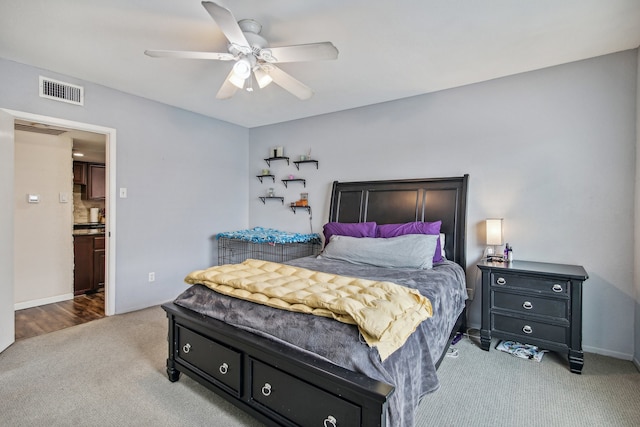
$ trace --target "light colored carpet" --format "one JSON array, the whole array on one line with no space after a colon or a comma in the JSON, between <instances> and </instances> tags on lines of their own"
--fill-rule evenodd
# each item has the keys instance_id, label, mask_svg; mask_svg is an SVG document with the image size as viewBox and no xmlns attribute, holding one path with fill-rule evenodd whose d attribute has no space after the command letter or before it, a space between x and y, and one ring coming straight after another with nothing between
<instances>
[{"instance_id":1,"label":"light colored carpet","mask_svg":"<svg viewBox=\"0 0 640 427\"><path fill-rule=\"evenodd\" d=\"M165 373L167 322L161 307L106 318L41 336L19 341L0 354L0 425L13 426L229 426L262 426L259 422L184 375L175 383L169 383ZM489 352L482 351L473 341L465 338L457 346L459 358L446 358L440 368L441 389L423 399L418 416L417 427L450 426L502 426L523 425L584 426L640 426L640 375L632 363L587 353L583 375L570 374L564 359L552 353L545 355L541 363L519 359L493 349Z\"/></svg>"},{"instance_id":2,"label":"light colored carpet","mask_svg":"<svg viewBox=\"0 0 640 427\"><path fill-rule=\"evenodd\" d=\"M457 426L640 426L640 374L632 362L586 353L582 375L570 373L566 356L555 353L545 353L541 362L518 358L496 349L497 340L493 342L490 352L481 350L478 339L463 338L455 347L459 354L458 358L445 358L438 371L441 384L440 390L423 398L416 427Z\"/></svg>"}]
</instances>

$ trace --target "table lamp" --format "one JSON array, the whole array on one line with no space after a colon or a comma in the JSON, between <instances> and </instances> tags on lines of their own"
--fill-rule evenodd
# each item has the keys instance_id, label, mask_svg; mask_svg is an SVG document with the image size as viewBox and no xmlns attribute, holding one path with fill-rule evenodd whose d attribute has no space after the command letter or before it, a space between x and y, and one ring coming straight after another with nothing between
<instances>
[{"instance_id":1,"label":"table lamp","mask_svg":"<svg viewBox=\"0 0 640 427\"><path fill-rule=\"evenodd\" d=\"M503 256L495 253L495 246L501 246L503 243L503 231L502 227L503 223L503 218L491 218L486 220L486 246L487 244L486 252L488 261L503 261Z\"/></svg>"}]
</instances>

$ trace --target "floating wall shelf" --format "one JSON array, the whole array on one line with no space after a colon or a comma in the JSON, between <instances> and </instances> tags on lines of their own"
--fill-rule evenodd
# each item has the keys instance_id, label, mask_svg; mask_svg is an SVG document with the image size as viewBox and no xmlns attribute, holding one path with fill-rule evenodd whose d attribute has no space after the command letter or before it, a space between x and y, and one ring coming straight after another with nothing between
<instances>
[{"instance_id":1,"label":"floating wall shelf","mask_svg":"<svg viewBox=\"0 0 640 427\"><path fill-rule=\"evenodd\" d=\"M291 205L290 207L291 209L294 213L295 214L297 209L303 209L307 210L308 213L311 214L311 206L299 206Z\"/></svg>"},{"instance_id":2,"label":"floating wall shelf","mask_svg":"<svg viewBox=\"0 0 640 427\"><path fill-rule=\"evenodd\" d=\"M317 160L301 160L299 161L295 161L293 162L297 169L299 170L299 166L300 164L309 163L315 163L316 167L317 170L319 166L319 164Z\"/></svg>"},{"instance_id":3,"label":"floating wall shelf","mask_svg":"<svg viewBox=\"0 0 640 427\"><path fill-rule=\"evenodd\" d=\"M304 187L306 187L306 179L300 178L296 178L292 179L282 179L283 184L287 187L289 182L302 182Z\"/></svg>"},{"instance_id":4,"label":"floating wall shelf","mask_svg":"<svg viewBox=\"0 0 640 427\"><path fill-rule=\"evenodd\" d=\"M260 180L261 184L263 182L263 178L266 178L271 177L274 183L275 183L275 175L269 174L265 174L267 175L259 175L255 176Z\"/></svg>"},{"instance_id":5,"label":"floating wall shelf","mask_svg":"<svg viewBox=\"0 0 640 427\"><path fill-rule=\"evenodd\" d=\"M262 204L266 204L266 200L269 199L279 199L283 205L284 203L284 197L276 196L259 196L259 199L264 203Z\"/></svg>"},{"instance_id":6,"label":"floating wall shelf","mask_svg":"<svg viewBox=\"0 0 640 427\"><path fill-rule=\"evenodd\" d=\"M282 156L284 157L274 157L266 158L264 159L267 164L268 165L270 166L271 165L271 161L286 160L288 165L290 164L289 161L289 157Z\"/></svg>"}]
</instances>

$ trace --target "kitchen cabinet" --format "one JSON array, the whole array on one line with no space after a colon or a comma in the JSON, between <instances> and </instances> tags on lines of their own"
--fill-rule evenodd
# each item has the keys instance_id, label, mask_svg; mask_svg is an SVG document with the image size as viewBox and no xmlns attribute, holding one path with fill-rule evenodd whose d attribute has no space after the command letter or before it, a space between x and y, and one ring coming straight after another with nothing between
<instances>
[{"instance_id":1,"label":"kitchen cabinet","mask_svg":"<svg viewBox=\"0 0 640 427\"><path fill-rule=\"evenodd\" d=\"M82 189L81 194L82 199L87 200L104 200L106 195L106 172L105 165L100 163L73 162L73 183L81 185Z\"/></svg>"},{"instance_id":2,"label":"kitchen cabinet","mask_svg":"<svg viewBox=\"0 0 640 427\"><path fill-rule=\"evenodd\" d=\"M103 201L105 198L105 180L106 176L105 171L105 164L89 164L87 174L87 185L86 187L87 199L92 200L102 199Z\"/></svg>"},{"instance_id":3,"label":"kitchen cabinet","mask_svg":"<svg viewBox=\"0 0 640 427\"><path fill-rule=\"evenodd\" d=\"M78 235L74 236L74 295L78 295L93 292L104 286L105 276L105 237L103 233L99 235Z\"/></svg>"},{"instance_id":4,"label":"kitchen cabinet","mask_svg":"<svg viewBox=\"0 0 640 427\"><path fill-rule=\"evenodd\" d=\"M83 162L73 162L73 184L86 185L87 183L87 163Z\"/></svg>"}]
</instances>

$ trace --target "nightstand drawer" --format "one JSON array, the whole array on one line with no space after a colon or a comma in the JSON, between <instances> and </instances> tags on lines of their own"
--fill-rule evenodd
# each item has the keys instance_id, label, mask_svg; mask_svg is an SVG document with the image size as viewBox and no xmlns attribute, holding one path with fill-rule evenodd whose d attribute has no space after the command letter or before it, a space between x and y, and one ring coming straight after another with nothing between
<instances>
[{"instance_id":1,"label":"nightstand drawer","mask_svg":"<svg viewBox=\"0 0 640 427\"><path fill-rule=\"evenodd\" d=\"M491 286L498 287L504 287L549 293L555 295L567 295L569 288L569 282L565 280L560 280L549 278L510 273L499 271L491 273Z\"/></svg>"},{"instance_id":2,"label":"nightstand drawer","mask_svg":"<svg viewBox=\"0 0 640 427\"><path fill-rule=\"evenodd\" d=\"M492 317L493 330L518 335L522 337L521 341L526 343L528 338L548 341L558 343L567 343L569 328L557 325L553 325L545 323L495 314Z\"/></svg>"},{"instance_id":3,"label":"nightstand drawer","mask_svg":"<svg viewBox=\"0 0 640 427\"><path fill-rule=\"evenodd\" d=\"M492 291L493 298L492 305L493 309L501 309L508 310L520 313L532 314L544 316L549 316L564 319L568 319L568 299L559 299L545 298L528 295L522 295L504 292Z\"/></svg>"}]
</instances>

